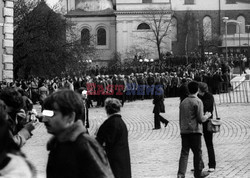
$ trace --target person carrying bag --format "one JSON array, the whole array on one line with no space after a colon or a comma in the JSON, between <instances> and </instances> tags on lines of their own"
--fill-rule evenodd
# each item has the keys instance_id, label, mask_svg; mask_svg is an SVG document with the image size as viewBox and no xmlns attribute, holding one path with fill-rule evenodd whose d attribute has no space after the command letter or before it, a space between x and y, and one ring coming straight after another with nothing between
<instances>
[{"instance_id":1,"label":"person carrying bag","mask_svg":"<svg viewBox=\"0 0 250 178\"><path fill-rule=\"evenodd\" d=\"M220 132L220 128L221 124L220 118L218 116L216 105L215 101L214 103L214 107L215 111L216 119L209 119L207 126L207 130L210 132L215 133Z\"/></svg>"}]
</instances>

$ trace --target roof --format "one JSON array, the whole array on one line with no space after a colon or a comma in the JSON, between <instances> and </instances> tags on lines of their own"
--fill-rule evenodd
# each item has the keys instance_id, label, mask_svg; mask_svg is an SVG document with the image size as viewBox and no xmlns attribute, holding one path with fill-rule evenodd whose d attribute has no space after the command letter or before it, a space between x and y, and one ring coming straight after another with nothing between
<instances>
[{"instance_id":1,"label":"roof","mask_svg":"<svg viewBox=\"0 0 250 178\"><path fill-rule=\"evenodd\" d=\"M113 9L108 9L100 11L86 11L79 9L75 9L77 10L72 10L68 12L65 16L66 17L89 17L104 16L115 16L114 11Z\"/></svg>"}]
</instances>

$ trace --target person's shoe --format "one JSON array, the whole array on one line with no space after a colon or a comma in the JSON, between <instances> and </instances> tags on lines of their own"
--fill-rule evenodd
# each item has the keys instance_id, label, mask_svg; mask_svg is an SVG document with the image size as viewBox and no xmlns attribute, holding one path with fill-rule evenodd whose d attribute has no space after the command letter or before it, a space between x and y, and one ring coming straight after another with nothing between
<instances>
[{"instance_id":1,"label":"person's shoe","mask_svg":"<svg viewBox=\"0 0 250 178\"><path fill-rule=\"evenodd\" d=\"M200 178L203 178L208 176L209 174L210 173L206 171L202 171L204 172L201 172Z\"/></svg>"},{"instance_id":2,"label":"person's shoe","mask_svg":"<svg viewBox=\"0 0 250 178\"><path fill-rule=\"evenodd\" d=\"M185 178L185 176L181 175L177 175L177 178Z\"/></svg>"},{"instance_id":3,"label":"person's shoe","mask_svg":"<svg viewBox=\"0 0 250 178\"><path fill-rule=\"evenodd\" d=\"M166 121L164 124L166 124L163 126L167 127L167 126L169 122L170 121Z\"/></svg>"},{"instance_id":4,"label":"person's shoe","mask_svg":"<svg viewBox=\"0 0 250 178\"><path fill-rule=\"evenodd\" d=\"M208 171L210 173L215 171L215 168L209 168Z\"/></svg>"},{"instance_id":5,"label":"person's shoe","mask_svg":"<svg viewBox=\"0 0 250 178\"><path fill-rule=\"evenodd\" d=\"M157 130L161 128L159 128L154 128L151 130Z\"/></svg>"}]
</instances>

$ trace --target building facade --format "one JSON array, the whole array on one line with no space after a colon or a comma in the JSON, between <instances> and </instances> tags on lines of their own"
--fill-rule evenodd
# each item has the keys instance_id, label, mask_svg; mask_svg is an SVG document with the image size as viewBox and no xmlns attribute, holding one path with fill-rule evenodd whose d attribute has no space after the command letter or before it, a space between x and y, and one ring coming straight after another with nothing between
<instances>
[{"instance_id":1,"label":"building facade","mask_svg":"<svg viewBox=\"0 0 250 178\"><path fill-rule=\"evenodd\" d=\"M250 13L250 1L246 0L149 0L65 0L64 5L67 10L66 17L70 19L77 24L77 29L79 36L83 35L82 30L94 36L96 48L101 51L99 58L92 61L107 61L112 58L112 54L118 52L124 60L135 57L139 58L158 59L159 57L155 40L154 33L152 32L154 19L157 15L157 24L163 18L165 25L158 31L161 35L167 28L167 35L165 35L161 44L161 54L172 51L176 55L189 55L194 52L204 53L205 52L220 52L225 53L226 47L229 53L239 53L248 51L249 39L249 35ZM104 34L106 41L103 43L98 43L98 34ZM98 33L99 28L103 29L103 33Z\"/></svg>"},{"instance_id":2,"label":"building facade","mask_svg":"<svg viewBox=\"0 0 250 178\"><path fill-rule=\"evenodd\" d=\"M0 76L0 81L12 82L13 80L13 18L14 12L13 8L14 8L13 0L0 0L0 62L0 71L1 69Z\"/></svg>"},{"instance_id":3,"label":"building facade","mask_svg":"<svg viewBox=\"0 0 250 178\"><path fill-rule=\"evenodd\" d=\"M219 52L225 53L226 45L228 48L228 53L238 53L242 52L247 53L249 40L249 34L248 27L245 25L250 24L250 1L246 0L213 0L209 1L203 0L180 0L178 1L172 1L172 5L174 13L174 18L176 19L177 27L178 38L172 45L173 52L176 54L188 54L195 51L204 52L204 51ZM226 22L224 17L235 22ZM227 26L227 32L225 31Z\"/></svg>"}]
</instances>

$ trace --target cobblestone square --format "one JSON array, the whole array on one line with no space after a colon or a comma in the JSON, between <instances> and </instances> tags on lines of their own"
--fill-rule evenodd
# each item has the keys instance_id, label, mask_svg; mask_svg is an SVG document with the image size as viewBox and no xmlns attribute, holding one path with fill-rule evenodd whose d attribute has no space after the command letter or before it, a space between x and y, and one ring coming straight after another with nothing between
<instances>
[{"instance_id":1,"label":"cobblestone square","mask_svg":"<svg viewBox=\"0 0 250 178\"><path fill-rule=\"evenodd\" d=\"M122 110L122 116L127 125L129 132L129 139L132 170L132 174L133 178L175 178L177 173L179 159L181 148L181 142L179 130L178 112L179 106L179 98L166 98L165 103L166 113L161 114L170 121L166 128L162 125L161 130L152 130L153 126L153 115L152 111L153 107L152 100L141 100L133 102L126 102ZM249 140L250 132L250 122L249 118L250 112L248 104L217 104L218 113L223 123L221 127L221 132L214 135L214 141L217 166L216 171L208 176L210 178L250 178L250 144ZM46 164L48 153L46 150L46 143L50 137L47 133L45 128L41 122L37 129L33 132L33 136L26 144L23 149L29 160L31 160L36 167L39 174L39 178L45 178ZM106 118L104 108L90 108L90 134L93 135L98 127ZM189 178L193 177L191 172L193 155L190 151L188 167L186 177ZM208 169L207 164L208 160L207 153L204 141L203 142L203 157L206 171ZM219 103L219 97L215 94L215 100ZM35 106L39 110L39 106Z\"/></svg>"}]
</instances>

